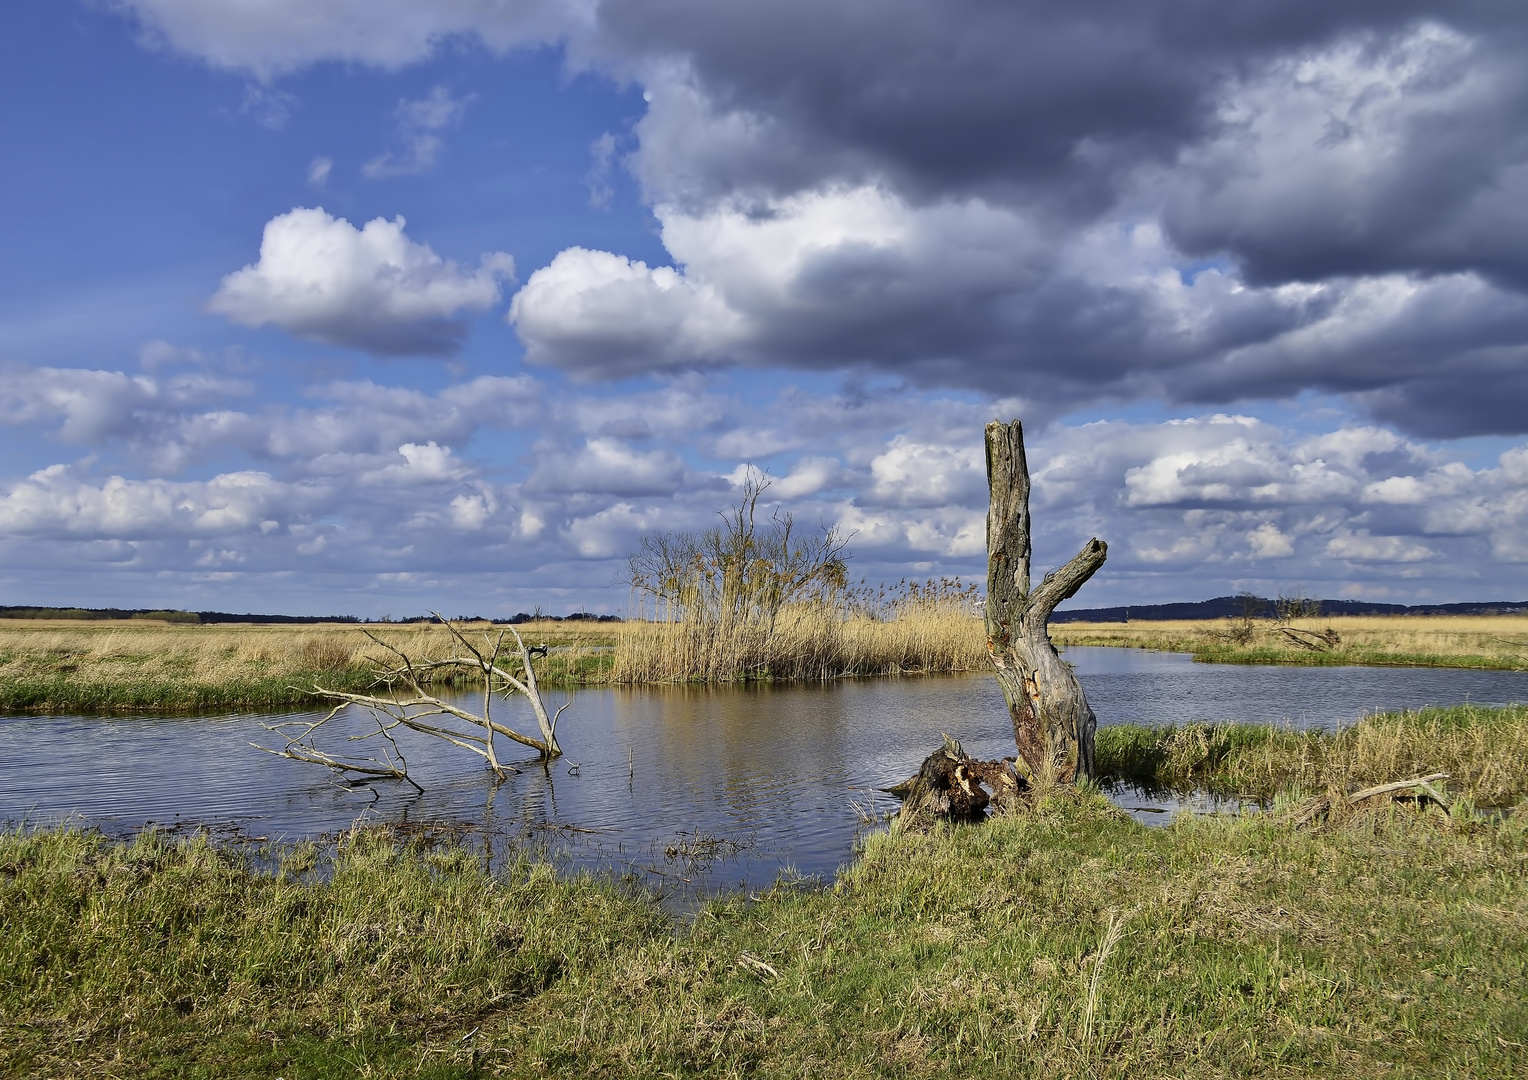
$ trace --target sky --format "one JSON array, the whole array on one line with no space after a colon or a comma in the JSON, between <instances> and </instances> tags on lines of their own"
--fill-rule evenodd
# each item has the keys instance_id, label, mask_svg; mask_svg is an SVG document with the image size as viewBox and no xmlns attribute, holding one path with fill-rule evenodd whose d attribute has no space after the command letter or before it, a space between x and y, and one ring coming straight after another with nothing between
<instances>
[{"instance_id":1,"label":"sky","mask_svg":"<svg viewBox=\"0 0 1528 1080\"><path fill-rule=\"evenodd\" d=\"M1143 604L1251 592L1415 603L1528 598L1528 49L1528 4L1495 0L462 0L10 0L0 23L0 603L359 615L633 612L623 561L645 531L709 528L752 465L774 478L764 500L809 528L837 522L850 534L851 574L872 582L985 574L983 425L1020 417L1028 440L1037 569L1062 564L1092 535L1109 543L1109 562L1068 606Z\"/></svg>"}]
</instances>

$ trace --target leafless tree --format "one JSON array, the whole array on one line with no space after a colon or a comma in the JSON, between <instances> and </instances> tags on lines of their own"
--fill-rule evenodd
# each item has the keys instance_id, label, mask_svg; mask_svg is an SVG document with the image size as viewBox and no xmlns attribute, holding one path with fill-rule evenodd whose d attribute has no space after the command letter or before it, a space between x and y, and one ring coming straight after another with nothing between
<instances>
[{"instance_id":1,"label":"leafless tree","mask_svg":"<svg viewBox=\"0 0 1528 1080\"><path fill-rule=\"evenodd\" d=\"M546 655L545 647L529 648L512 625L474 641L454 623L434 615L449 631L453 654L443 659L419 660L368 630L362 630L384 653L374 660L376 679L384 689L378 693L360 694L313 685L312 692L335 704L325 716L316 720L293 720L263 726L287 739L283 749L257 748L276 755L323 766L357 778L392 777L420 786L409 776L407 762L398 741L399 732L410 731L441 739L482 757L498 781L517 769L500 759L495 742L497 735L535 750L543 762L561 755L555 727L571 701L550 714L541 696L533 664L536 654ZM369 711L377 730L346 737L350 743L376 739L382 744L378 755L362 758L341 756L318 745L328 724L354 706ZM442 674L472 672L481 682L481 713L475 713L451 703L427 690ZM540 736L524 734L492 716L495 698L510 698L518 692L532 705Z\"/></svg>"},{"instance_id":2,"label":"leafless tree","mask_svg":"<svg viewBox=\"0 0 1528 1080\"><path fill-rule=\"evenodd\" d=\"M629 584L664 605L670 618L725 625L764 623L772 626L782 608L793 603L830 600L845 593L848 583L845 548L849 539L837 525L823 525L815 532L798 528L791 514L776 509L766 522L759 520L757 502L772 483L766 474L751 468L744 478L741 502L721 514L722 525L702 532L662 532L643 535L638 550L628 557Z\"/></svg>"}]
</instances>

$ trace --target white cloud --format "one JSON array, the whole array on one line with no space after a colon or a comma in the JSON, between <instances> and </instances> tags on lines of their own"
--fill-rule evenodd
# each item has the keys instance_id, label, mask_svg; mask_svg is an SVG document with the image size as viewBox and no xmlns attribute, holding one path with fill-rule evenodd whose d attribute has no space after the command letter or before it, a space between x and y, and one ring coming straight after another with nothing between
<instances>
[{"instance_id":1,"label":"white cloud","mask_svg":"<svg viewBox=\"0 0 1528 1080\"><path fill-rule=\"evenodd\" d=\"M265 227L259 261L227 276L207 307L247 327L273 324L300 337L386 355L451 353L467 331L457 313L487 309L500 300L500 280L513 277L513 258L501 252L484 255L477 271L468 271L404 235L404 218L374 219L358 230L344 219L332 217L320 208L298 208L272 219Z\"/></svg>"},{"instance_id":2,"label":"white cloud","mask_svg":"<svg viewBox=\"0 0 1528 1080\"><path fill-rule=\"evenodd\" d=\"M0 496L0 533L13 536L60 536L128 539L240 533L259 528L259 523L275 514L301 509L326 496L320 489L288 486L259 471L244 471L225 474L200 482L140 481L113 476L96 485L78 477L67 465L54 465L9 486Z\"/></svg>"},{"instance_id":3,"label":"white cloud","mask_svg":"<svg viewBox=\"0 0 1528 1080\"><path fill-rule=\"evenodd\" d=\"M326 187L333 168L333 160L327 157L317 157L310 163L307 173L307 184L317 190L322 190Z\"/></svg>"},{"instance_id":4,"label":"white cloud","mask_svg":"<svg viewBox=\"0 0 1528 1080\"><path fill-rule=\"evenodd\" d=\"M973 440L959 447L916 442L897 434L882 453L876 456L870 466L873 483L867 495L872 504L908 506L937 506L968 503L986 493L985 463L982 450Z\"/></svg>"},{"instance_id":5,"label":"white cloud","mask_svg":"<svg viewBox=\"0 0 1528 1080\"><path fill-rule=\"evenodd\" d=\"M1355 533L1344 532L1332 538L1326 546L1327 553L1336 558L1360 562L1380 562L1403 563L1416 562L1434 557L1436 553L1425 545L1394 536L1371 537L1365 530Z\"/></svg>"},{"instance_id":6,"label":"white cloud","mask_svg":"<svg viewBox=\"0 0 1528 1080\"><path fill-rule=\"evenodd\" d=\"M151 39L199 57L218 67L246 70L265 78L329 58L396 68L427 58L440 44L455 36L471 36L500 51L520 44L550 40L587 20L589 5L578 0L438 0L373 0L361 6L347 0L176 0L113 0L114 4L135 14Z\"/></svg>"},{"instance_id":7,"label":"white cloud","mask_svg":"<svg viewBox=\"0 0 1528 1080\"><path fill-rule=\"evenodd\" d=\"M824 489L834 485L844 478L844 470L836 459L818 456L805 456L796 461L785 476L771 481L767 496L787 500L798 499L817 494ZM740 480L741 476L733 476L734 484Z\"/></svg>"},{"instance_id":8,"label":"white cloud","mask_svg":"<svg viewBox=\"0 0 1528 1080\"><path fill-rule=\"evenodd\" d=\"M402 148L398 153L389 152L367 161L362 167L363 175L371 179L422 173L433 167L443 144L439 133L460 123L471 97L454 100L444 86L435 86L427 97L413 101L400 101L396 111L398 135Z\"/></svg>"},{"instance_id":9,"label":"white cloud","mask_svg":"<svg viewBox=\"0 0 1528 1080\"><path fill-rule=\"evenodd\" d=\"M553 443L538 448L536 468L526 485L532 490L626 495L672 495L685 482L687 471L681 459L669 449L638 451L613 438L591 438L578 450L568 450Z\"/></svg>"},{"instance_id":10,"label":"white cloud","mask_svg":"<svg viewBox=\"0 0 1528 1080\"><path fill-rule=\"evenodd\" d=\"M1287 558L1293 556L1295 551L1291 538L1280 531L1277 526L1270 522L1265 522L1248 533L1248 540L1252 553L1259 558Z\"/></svg>"},{"instance_id":11,"label":"white cloud","mask_svg":"<svg viewBox=\"0 0 1528 1080\"><path fill-rule=\"evenodd\" d=\"M590 377L614 377L725 360L730 346L741 337L741 318L729 308L713 286L694 284L673 268L654 267L613 254L576 247L561 251L548 266L534 272L514 298L507 318L516 325L532 363L555 364Z\"/></svg>"}]
</instances>

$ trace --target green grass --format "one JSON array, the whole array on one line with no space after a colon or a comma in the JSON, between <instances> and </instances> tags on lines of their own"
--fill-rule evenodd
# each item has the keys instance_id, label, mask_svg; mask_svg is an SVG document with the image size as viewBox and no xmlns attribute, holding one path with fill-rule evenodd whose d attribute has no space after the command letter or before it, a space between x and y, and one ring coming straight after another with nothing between
<instances>
[{"instance_id":1,"label":"green grass","mask_svg":"<svg viewBox=\"0 0 1528 1080\"><path fill-rule=\"evenodd\" d=\"M151 712L192 714L239 710L276 709L319 703L323 700L308 689L316 680L333 689L361 692L375 683L369 670L360 667L337 670L288 672L263 678L233 677L213 681L128 675L114 680L79 679L68 673L40 674L0 681L0 711L51 714L78 713L130 713Z\"/></svg>"},{"instance_id":2,"label":"green grass","mask_svg":"<svg viewBox=\"0 0 1528 1080\"><path fill-rule=\"evenodd\" d=\"M297 847L272 871L234 851L152 835L122 845L79 830L0 835L0 1076L268 1077L445 1076L1243 1076L1504 1077L1528 1071L1528 814L1486 820L1391 808L1336 829L1296 830L1275 817L1185 820L1159 830L1136 825L1095 795L1062 793L987 825L872 838L862 858L832 889L719 899L692 918L668 919L647 896L612 881L559 879L547 866L524 862L491 876L474 850L426 848L363 832L333 848ZM1100 948L1111 919L1124 931L1100 967Z\"/></svg>"},{"instance_id":3,"label":"green grass","mask_svg":"<svg viewBox=\"0 0 1528 1080\"><path fill-rule=\"evenodd\" d=\"M1359 649L1325 652L1263 646L1239 646L1234 644L1198 643L1191 650L1197 662L1254 665L1273 664L1308 666L1376 666L1458 668L1476 670L1523 670L1524 662L1520 655L1481 655L1386 651Z\"/></svg>"},{"instance_id":4,"label":"green grass","mask_svg":"<svg viewBox=\"0 0 1528 1080\"><path fill-rule=\"evenodd\" d=\"M1095 757L1102 780L1187 791L1197 789L1267 801L1289 790L1351 792L1365 786L1439 772L1448 773L1450 789L1476 807L1508 807L1528 798L1528 705L1496 708L1466 705L1370 716L1337 732L1294 730L1261 724L1203 724L1156 728L1130 726L1108 727L1098 730Z\"/></svg>"}]
</instances>

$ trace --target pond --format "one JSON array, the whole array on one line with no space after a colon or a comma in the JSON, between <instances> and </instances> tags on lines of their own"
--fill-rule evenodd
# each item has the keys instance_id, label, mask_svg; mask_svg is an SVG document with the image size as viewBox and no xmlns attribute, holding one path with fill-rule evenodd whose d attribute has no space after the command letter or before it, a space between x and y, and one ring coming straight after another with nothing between
<instances>
[{"instance_id":1,"label":"pond","mask_svg":"<svg viewBox=\"0 0 1528 1080\"><path fill-rule=\"evenodd\" d=\"M476 757L435 741L414 743L408 761L425 792L392 781L356 788L335 782L327 770L264 754L249 744L281 745L261 725L284 717L230 716L194 718L0 717L0 822L44 824L73 819L122 835L154 823L171 829L209 826L232 835L288 840L338 833L361 821L455 826L499 854L523 844L546 852L570 869L612 869L683 896L732 887L765 888L783 871L828 878L851 857L855 839L897 805L878 790L907 778L947 731L978 757L1001 757L1013 752L1006 711L993 678L982 676L872 680L790 687L598 689L578 692L558 731L567 755L548 770L530 763L498 788L490 784ZM1371 712L1439 704L1528 702L1528 673L1440 669L1263 667L1195 664L1187 655L1076 646L1066 651L1102 724L1234 720L1332 727ZM1174 806L1120 792L1117 800L1143 820L1163 819Z\"/></svg>"}]
</instances>

